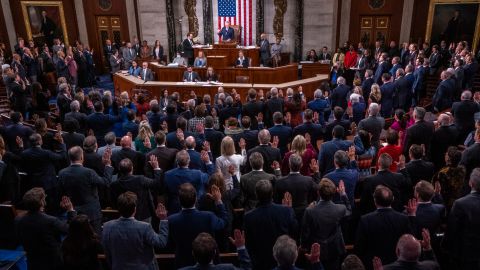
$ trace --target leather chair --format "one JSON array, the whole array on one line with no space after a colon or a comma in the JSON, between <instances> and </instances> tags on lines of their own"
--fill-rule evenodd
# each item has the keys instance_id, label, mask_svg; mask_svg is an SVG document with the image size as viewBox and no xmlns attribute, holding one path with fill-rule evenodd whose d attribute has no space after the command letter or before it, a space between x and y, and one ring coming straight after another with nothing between
<instances>
[{"instance_id":1,"label":"leather chair","mask_svg":"<svg viewBox=\"0 0 480 270\"><path fill-rule=\"evenodd\" d=\"M242 27L239 25L231 25L231 26L234 30L234 36L233 40L237 42L237 44L241 44L242 31Z\"/></svg>"}]
</instances>

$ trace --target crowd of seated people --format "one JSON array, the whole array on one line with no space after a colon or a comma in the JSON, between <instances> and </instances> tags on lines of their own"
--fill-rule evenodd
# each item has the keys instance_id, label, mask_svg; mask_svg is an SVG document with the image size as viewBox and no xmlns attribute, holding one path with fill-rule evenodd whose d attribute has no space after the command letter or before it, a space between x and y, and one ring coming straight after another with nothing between
<instances>
[{"instance_id":1,"label":"crowd of seated people","mask_svg":"<svg viewBox=\"0 0 480 270\"><path fill-rule=\"evenodd\" d=\"M33 116L30 122L24 121L26 112L15 108L0 129L0 202L7 202L24 211L17 219L13 247L22 246L26 253L29 269L101 269L98 254L104 254L107 265L113 269L158 269L155 253L174 253L175 268L192 269L236 269L231 265L220 264L220 253L237 251L240 269L440 269L479 269L480 226L480 122L474 115L480 111L479 100L472 93L471 78L459 83L454 71L441 71L448 61L435 72L443 79L435 95L432 111L439 112L435 121L418 102L415 87L420 67L424 68L425 60L412 46L406 62L376 51L377 59L361 74L354 74L352 84L346 77L338 76L332 88L326 83L309 96L301 89L249 90L246 101L236 92L220 88L215 96L197 96L193 90L185 101L180 93L165 91L159 99L150 99L145 94L74 89L68 79L59 77L57 104L60 122L56 129L47 129L48 118ZM477 63L460 42L457 59L465 58L464 70ZM118 210L119 218L104 222L103 209ZM398 61L400 67L390 74L389 65ZM134 51L132 44L126 52Z\"/></svg>"}]
</instances>

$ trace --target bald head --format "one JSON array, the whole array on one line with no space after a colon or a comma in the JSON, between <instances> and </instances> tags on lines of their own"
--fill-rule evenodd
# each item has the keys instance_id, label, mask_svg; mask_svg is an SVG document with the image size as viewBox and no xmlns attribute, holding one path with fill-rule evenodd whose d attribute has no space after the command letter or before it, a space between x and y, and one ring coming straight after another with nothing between
<instances>
[{"instance_id":1,"label":"bald head","mask_svg":"<svg viewBox=\"0 0 480 270\"><path fill-rule=\"evenodd\" d=\"M188 136L185 140L185 145L187 148L188 149L194 149L195 147L195 138L192 136Z\"/></svg>"},{"instance_id":2,"label":"bald head","mask_svg":"<svg viewBox=\"0 0 480 270\"><path fill-rule=\"evenodd\" d=\"M377 116L379 112L379 105L376 103L371 103L369 106L369 115L372 116Z\"/></svg>"},{"instance_id":3,"label":"bald head","mask_svg":"<svg viewBox=\"0 0 480 270\"><path fill-rule=\"evenodd\" d=\"M259 143L262 144L268 144L270 142L271 138L271 136L268 130L266 129L264 129L260 131L258 135Z\"/></svg>"},{"instance_id":4,"label":"bald head","mask_svg":"<svg viewBox=\"0 0 480 270\"><path fill-rule=\"evenodd\" d=\"M419 241L412 235L408 234L404 234L406 235L401 236L397 244L396 251L398 259L402 261L413 262L418 261L419 258L421 254L421 245Z\"/></svg>"},{"instance_id":5,"label":"bald head","mask_svg":"<svg viewBox=\"0 0 480 270\"><path fill-rule=\"evenodd\" d=\"M120 144L122 148L131 148L132 142L132 138L129 136L125 136L121 138Z\"/></svg>"},{"instance_id":6,"label":"bald head","mask_svg":"<svg viewBox=\"0 0 480 270\"><path fill-rule=\"evenodd\" d=\"M440 124L442 126L448 126L450 123L450 117L446 114L441 114L438 118L437 120Z\"/></svg>"}]
</instances>

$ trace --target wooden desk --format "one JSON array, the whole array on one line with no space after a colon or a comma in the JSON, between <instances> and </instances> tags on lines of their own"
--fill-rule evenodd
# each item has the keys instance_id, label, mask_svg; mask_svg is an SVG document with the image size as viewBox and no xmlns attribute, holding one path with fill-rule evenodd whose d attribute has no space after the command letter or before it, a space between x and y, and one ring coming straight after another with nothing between
<instances>
[{"instance_id":1,"label":"wooden desk","mask_svg":"<svg viewBox=\"0 0 480 270\"><path fill-rule=\"evenodd\" d=\"M217 92L219 85L212 85L177 82L167 82L155 81L145 82L142 80L132 76L126 76L116 72L113 77L115 89L115 93L119 93L122 91L126 91L133 96L133 89L145 89L151 92L151 96L160 97L163 90L168 89L170 93L177 91L181 94L181 99L187 99L191 90L194 90L197 95L209 94L213 97ZM292 81L279 84L254 84L246 83L242 84L232 83L225 83L221 85L227 92L231 92L232 89L236 89L242 99L246 101L247 93L250 88L268 90L275 86L280 89L295 88L302 85L305 95L309 98L313 98L313 94L323 81L328 80L328 75L319 75L313 78Z\"/></svg>"},{"instance_id":2,"label":"wooden desk","mask_svg":"<svg viewBox=\"0 0 480 270\"><path fill-rule=\"evenodd\" d=\"M194 48L194 57L198 56L198 51L203 51L206 56L226 56L226 60L227 66L233 67L238 56L238 51L243 50L245 56L252 59L252 66L260 66L259 57L259 48L244 49L238 48L224 48L226 47L213 48L213 45L208 48Z\"/></svg>"},{"instance_id":3,"label":"wooden desk","mask_svg":"<svg viewBox=\"0 0 480 270\"><path fill-rule=\"evenodd\" d=\"M313 63L301 63L302 75L302 79L310 78L314 77L318 74L330 74L330 65L328 64L324 64L317 62Z\"/></svg>"},{"instance_id":4,"label":"wooden desk","mask_svg":"<svg viewBox=\"0 0 480 270\"><path fill-rule=\"evenodd\" d=\"M276 68L259 67L243 68L236 68L230 67L215 69L215 73L219 76L219 80L224 83L236 83L236 76L249 76L248 83L264 83L268 84L279 83L283 83L296 80L298 79L298 64L293 64L291 65L283 66ZM156 62L150 62L149 66L155 73L155 81L174 82L181 82L183 79L183 74L187 69L183 67L169 67L161 65ZM201 79L206 77L206 68L192 68L200 75Z\"/></svg>"}]
</instances>

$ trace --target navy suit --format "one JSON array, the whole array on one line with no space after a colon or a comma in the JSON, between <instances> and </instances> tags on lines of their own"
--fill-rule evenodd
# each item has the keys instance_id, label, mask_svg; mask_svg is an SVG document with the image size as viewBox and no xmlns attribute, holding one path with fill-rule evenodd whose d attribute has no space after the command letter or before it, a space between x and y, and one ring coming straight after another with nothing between
<instances>
[{"instance_id":1,"label":"navy suit","mask_svg":"<svg viewBox=\"0 0 480 270\"><path fill-rule=\"evenodd\" d=\"M415 69L415 70L413 74L414 78L414 82L412 86L412 91L414 99L414 104L412 105L416 106L417 105L420 98L423 94L425 91L426 84L425 77L426 73L426 69L424 66L420 66Z\"/></svg>"},{"instance_id":2,"label":"navy suit","mask_svg":"<svg viewBox=\"0 0 480 270\"><path fill-rule=\"evenodd\" d=\"M454 80L450 78L450 79L443 80L438 86L434 95L432 99L432 104L435 109L439 112L440 112L451 107L453 103L455 92L455 82Z\"/></svg>"},{"instance_id":3,"label":"navy suit","mask_svg":"<svg viewBox=\"0 0 480 270\"><path fill-rule=\"evenodd\" d=\"M272 269L276 264L272 252L273 246L279 236L286 234L293 236L297 229L298 224L292 208L287 207L271 203L258 205L257 208L246 213L244 217L246 247L252 259L253 269L257 270Z\"/></svg>"},{"instance_id":4,"label":"navy suit","mask_svg":"<svg viewBox=\"0 0 480 270\"><path fill-rule=\"evenodd\" d=\"M384 84L380 87L380 89L382 98L381 99L381 116L385 118L389 118L392 114L393 106L393 97L395 90L395 86L392 82L388 82Z\"/></svg>"},{"instance_id":5,"label":"navy suit","mask_svg":"<svg viewBox=\"0 0 480 270\"><path fill-rule=\"evenodd\" d=\"M88 118L86 120L87 129L91 129L93 130L99 147L103 146L106 144L104 140L104 136L113 129L113 125L117 122L121 120L121 118L100 112L96 112L86 117Z\"/></svg>"},{"instance_id":6,"label":"navy suit","mask_svg":"<svg viewBox=\"0 0 480 270\"><path fill-rule=\"evenodd\" d=\"M292 128L289 126L278 124L268 129L272 138L276 136L279 138L279 143L278 147L280 150L282 157L288 150L287 146L289 142L290 143L292 136Z\"/></svg>"},{"instance_id":7,"label":"navy suit","mask_svg":"<svg viewBox=\"0 0 480 270\"><path fill-rule=\"evenodd\" d=\"M428 229L432 237L435 238L435 233L437 232L445 218L446 213L445 210L445 206L441 204L436 204L429 202L427 203L419 203L417 207L416 217L416 221L418 232L417 230L417 235L421 235L421 229Z\"/></svg>"},{"instance_id":8,"label":"navy suit","mask_svg":"<svg viewBox=\"0 0 480 270\"><path fill-rule=\"evenodd\" d=\"M324 175L329 172L335 170L333 159L335 152L339 150L347 151L352 144L352 142L335 138L333 140L325 142L321 145L321 148L318 157L318 161L320 172Z\"/></svg>"},{"instance_id":9,"label":"navy suit","mask_svg":"<svg viewBox=\"0 0 480 270\"><path fill-rule=\"evenodd\" d=\"M293 129L293 136L291 137L295 137L296 135L300 135L305 136L306 132L307 133L311 136L311 143L316 150L317 146L317 143L316 145L317 140L318 140L322 139L323 135L323 130L321 125L310 122L306 122L297 126Z\"/></svg>"},{"instance_id":10,"label":"navy suit","mask_svg":"<svg viewBox=\"0 0 480 270\"><path fill-rule=\"evenodd\" d=\"M1 132L7 146L10 151L14 153L19 153L21 150L18 146L16 142L16 137L19 136L23 141L25 149L26 147L27 149L30 145L29 137L33 134L33 130L29 127L25 126L22 124L13 124L8 126Z\"/></svg>"},{"instance_id":11,"label":"navy suit","mask_svg":"<svg viewBox=\"0 0 480 270\"><path fill-rule=\"evenodd\" d=\"M226 41L231 40L234 38L234 29L231 27L230 27L227 29L226 27L222 27L222 28L218 34L221 37L222 41Z\"/></svg>"},{"instance_id":12,"label":"navy suit","mask_svg":"<svg viewBox=\"0 0 480 270\"><path fill-rule=\"evenodd\" d=\"M179 186L185 183L189 183L193 185L197 192L197 198L200 198L205 192L205 187L209 180L209 176L214 172L214 168L213 164L207 164L207 173L204 173L198 170L194 170L186 168L176 168L166 172L164 179L164 184L168 198L167 203L167 207L169 214L173 214L179 212L181 209L179 200L178 195L178 190Z\"/></svg>"},{"instance_id":13,"label":"navy suit","mask_svg":"<svg viewBox=\"0 0 480 270\"><path fill-rule=\"evenodd\" d=\"M374 80L377 84L382 85L383 83L382 79L382 75L389 72L389 64L385 61L380 63L379 64L375 70L374 79Z\"/></svg>"},{"instance_id":14,"label":"navy suit","mask_svg":"<svg viewBox=\"0 0 480 270\"><path fill-rule=\"evenodd\" d=\"M406 112L408 112L411 106L412 96L412 86L413 82L408 78L406 76L402 76L402 77L397 78L393 84L394 86L394 93L393 108L396 109L400 108L404 110ZM383 102L383 97L382 100Z\"/></svg>"},{"instance_id":15,"label":"navy suit","mask_svg":"<svg viewBox=\"0 0 480 270\"><path fill-rule=\"evenodd\" d=\"M55 163L66 159L65 151L66 151L64 143L62 146L62 151L58 153L48 150L42 149L39 145L25 150L20 154L22 160L23 166L29 177L31 187L43 187L46 191L57 187L57 181L55 167Z\"/></svg>"},{"instance_id":16,"label":"navy suit","mask_svg":"<svg viewBox=\"0 0 480 270\"><path fill-rule=\"evenodd\" d=\"M187 151L190 157L189 169L193 169L203 171L201 172L206 172L207 170L207 168L205 164L201 159L201 154L193 149L187 149ZM211 154L211 152L209 152L210 161L214 162L213 161L213 158Z\"/></svg>"},{"instance_id":17,"label":"navy suit","mask_svg":"<svg viewBox=\"0 0 480 270\"><path fill-rule=\"evenodd\" d=\"M209 142L213 157L215 159L221 155L221 151L220 148L222 139L223 141L224 134L212 128L205 128L205 141Z\"/></svg>"},{"instance_id":18,"label":"navy suit","mask_svg":"<svg viewBox=\"0 0 480 270\"><path fill-rule=\"evenodd\" d=\"M364 100L367 102L369 98L371 91L371 87L375 82L373 77L369 77L371 78L368 78L363 81L361 86L363 93Z\"/></svg>"},{"instance_id":19,"label":"navy suit","mask_svg":"<svg viewBox=\"0 0 480 270\"><path fill-rule=\"evenodd\" d=\"M192 249L192 242L200 233L205 232L215 236L215 232L224 229L224 228L228 222L228 216L224 204L220 204L216 206L217 216L211 212L207 211L200 211L196 209L184 209L179 213L169 216L168 220L169 226L169 237L172 243L175 247L175 262L176 268L191 265L195 262L191 251Z\"/></svg>"},{"instance_id":20,"label":"navy suit","mask_svg":"<svg viewBox=\"0 0 480 270\"><path fill-rule=\"evenodd\" d=\"M347 195L350 202L354 202L354 194L356 185L359 179L359 175L358 168L356 161L351 161L347 168L338 168L331 172L325 175L324 177L329 179L333 181L337 187L341 179L343 180L345 185L345 190ZM334 202L341 203L340 197L337 193L334 198Z\"/></svg>"},{"instance_id":21,"label":"navy suit","mask_svg":"<svg viewBox=\"0 0 480 270\"><path fill-rule=\"evenodd\" d=\"M318 113L319 115L319 120L321 125L323 125L325 124L325 120L324 113L331 108L330 107L329 101L323 98L317 98L313 100L309 102L308 101L307 108L312 110L313 111Z\"/></svg>"},{"instance_id":22,"label":"navy suit","mask_svg":"<svg viewBox=\"0 0 480 270\"><path fill-rule=\"evenodd\" d=\"M184 147L178 139L176 134L176 130L169 132L166 136L166 145L170 148L175 148L178 150L182 150ZM190 132L185 130L184 133L184 138L191 136L195 137L195 135L194 134Z\"/></svg>"},{"instance_id":23,"label":"navy suit","mask_svg":"<svg viewBox=\"0 0 480 270\"><path fill-rule=\"evenodd\" d=\"M347 96L350 91L350 87L346 85L342 85L340 84L333 90L331 96L330 95L331 105L332 109L337 106L338 106L346 110L347 106Z\"/></svg>"}]
</instances>

